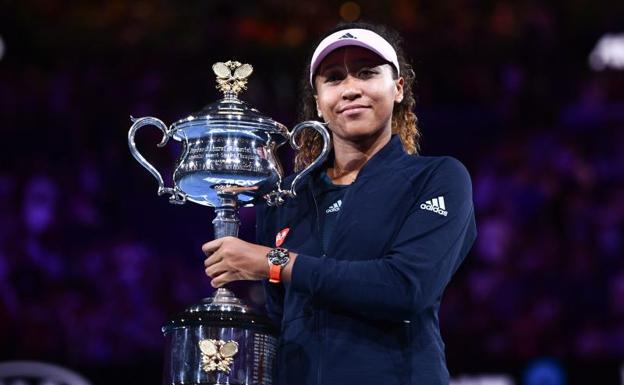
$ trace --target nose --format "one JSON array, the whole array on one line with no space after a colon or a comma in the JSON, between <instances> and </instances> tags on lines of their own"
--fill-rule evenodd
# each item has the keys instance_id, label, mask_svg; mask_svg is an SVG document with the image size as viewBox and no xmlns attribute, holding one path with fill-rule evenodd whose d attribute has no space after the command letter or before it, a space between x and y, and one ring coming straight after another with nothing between
<instances>
[{"instance_id":1,"label":"nose","mask_svg":"<svg viewBox=\"0 0 624 385\"><path fill-rule=\"evenodd\" d=\"M353 100L361 97L361 88L360 90L358 79L350 74L348 74L342 83L343 87L343 90L341 95L342 99L349 100Z\"/></svg>"}]
</instances>

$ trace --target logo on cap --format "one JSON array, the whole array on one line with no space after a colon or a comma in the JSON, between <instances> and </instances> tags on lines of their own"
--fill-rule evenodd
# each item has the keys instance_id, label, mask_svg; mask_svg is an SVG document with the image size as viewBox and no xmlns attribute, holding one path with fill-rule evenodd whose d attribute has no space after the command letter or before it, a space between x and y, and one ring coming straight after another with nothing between
<instances>
[{"instance_id":1,"label":"logo on cap","mask_svg":"<svg viewBox=\"0 0 624 385\"><path fill-rule=\"evenodd\" d=\"M357 39L358 38L349 33L347 33L345 34L339 38L339 40L342 39L349 38L353 39Z\"/></svg>"}]
</instances>

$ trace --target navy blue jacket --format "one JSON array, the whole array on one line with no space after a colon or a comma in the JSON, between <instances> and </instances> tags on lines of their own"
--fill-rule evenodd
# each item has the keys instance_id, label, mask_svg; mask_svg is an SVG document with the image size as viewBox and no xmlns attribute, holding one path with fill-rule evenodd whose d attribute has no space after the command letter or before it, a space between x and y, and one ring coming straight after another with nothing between
<instances>
[{"instance_id":1,"label":"navy blue jacket","mask_svg":"<svg viewBox=\"0 0 624 385\"><path fill-rule=\"evenodd\" d=\"M405 153L398 137L394 135L390 142L366 163L344 197L338 220L327 250L322 249L318 207L312 177L305 178L297 190L298 196L279 207L257 206L257 242L275 248L275 236L281 229L290 228L282 246L299 254L293 267L292 280L287 285L265 283L268 314L281 328L278 356L278 385L338 385L353 384L364 385L449 384L438 320L438 311L444 288L468 252L476 237L470 177L464 166L454 158L411 156Z\"/></svg>"}]
</instances>

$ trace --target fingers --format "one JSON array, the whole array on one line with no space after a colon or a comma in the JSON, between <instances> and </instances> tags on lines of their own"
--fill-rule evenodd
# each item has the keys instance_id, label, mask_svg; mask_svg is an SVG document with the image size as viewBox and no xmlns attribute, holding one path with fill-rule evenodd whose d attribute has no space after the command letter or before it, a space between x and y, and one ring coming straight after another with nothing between
<instances>
[{"instance_id":1,"label":"fingers","mask_svg":"<svg viewBox=\"0 0 624 385\"><path fill-rule=\"evenodd\" d=\"M231 243L234 242L241 240L235 237L234 237L226 236L228 237L219 238L209 242L204 243L202 246L202 250L207 257L216 251L227 243Z\"/></svg>"},{"instance_id":2,"label":"fingers","mask_svg":"<svg viewBox=\"0 0 624 385\"><path fill-rule=\"evenodd\" d=\"M207 268L213 265L222 261L223 259L222 255L218 253L214 253L204 260L204 266Z\"/></svg>"},{"instance_id":3,"label":"fingers","mask_svg":"<svg viewBox=\"0 0 624 385\"><path fill-rule=\"evenodd\" d=\"M206 243L202 245L202 252L207 256L209 256L222 246L223 242L227 240L227 239L231 237L223 237Z\"/></svg>"},{"instance_id":4,"label":"fingers","mask_svg":"<svg viewBox=\"0 0 624 385\"><path fill-rule=\"evenodd\" d=\"M221 238L206 243L202 245L202 252L208 257L221 251L225 254L229 254L232 249L236 249L236 246L243 242L237 238L229 236Z\"/></svg>"},{"instance_id":5,"label":"fingers","mask_svg":"<svg viewBox=\"0 0 624 385\"><path fill-rule=\"evenodd\" d=\"M217 263L206 267L205 270L206 275L212 278L213 278L228 271L228 266L224 263Z\"/></svg>"},{"instance_id":6,"label":"fingers","mask_svg":"<svg viewBox=\"0 0 624 385\"><path fill-rule=\"evenodd\" d=\"M205 243L202 247L202 251L207 257L204 261L205 271L206 275L212 278L211 284L215 287L219 287L229 282L244 279L259 279L264 277L266 268L266 261L263 253L262 262L262 268L257 268L257 248L262 248L262 246L253 245L233 237L225 237ZM256 271L263 269L261 275Z\"/></svg>"},{"instance_id":7,"label":"fingers","mask_svg":"<svg viewBox=\"0 0 624 385\"><path fill-rule=\"evenodd\" d=\"M225 238L220 238L206 243L202 245L202 252L208 257L204 261L204 265L206 268L210 266L223 260L223 255L218 250L222 248L223 244L229 237L223 237Z\"/></svg>"},{"instance_id":8,"label":"fingers","mask_svg":"<svg viewBox=\"0 0 624 385\"><path fill-rule=\"evenodd\" d=\"M221 287L222 286L230 282L234 281L239 280L238 275L235 273L230 272L226 272L217 276L211 280L211 285L215 288Z\"/></svg>"}]
</instances>

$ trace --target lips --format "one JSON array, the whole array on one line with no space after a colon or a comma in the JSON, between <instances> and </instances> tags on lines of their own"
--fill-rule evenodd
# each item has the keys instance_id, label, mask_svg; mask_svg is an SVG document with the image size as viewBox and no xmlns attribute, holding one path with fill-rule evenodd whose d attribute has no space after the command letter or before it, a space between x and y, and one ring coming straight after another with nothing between
<instances>
[{"instance_id":1,"label":"lips","mask_svg":"<svg viewBox=\"0 0 624 385\"><path fill-rule=\"evenodd\" d=\"M343 107L338 110L338 113L345 113L345 112L349 114L361 112L365 109L371 108L369 106L360 104L352 104Z\"/></svg>"}]
</instances>

